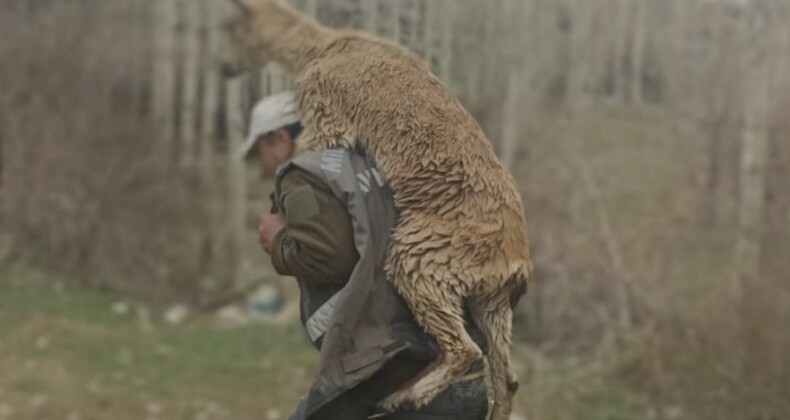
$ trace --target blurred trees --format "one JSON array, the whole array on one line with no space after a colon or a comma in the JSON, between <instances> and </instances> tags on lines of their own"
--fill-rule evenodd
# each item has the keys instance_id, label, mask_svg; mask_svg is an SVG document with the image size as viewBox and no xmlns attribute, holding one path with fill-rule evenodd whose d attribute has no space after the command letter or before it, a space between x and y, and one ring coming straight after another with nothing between
<instances>
[{"instance_id":1,"label":"blurred trees","mask_svg":"<svg viewBox=\"0 0 790 420\"><path fill-rule=\"evenodd\" d=\"M14 254L32 259L44 266L72 273L78 283L104 289L110 288L156 301L175 296L189 301L199 294L195 284L208 271L198 263L202 245L194 238L206 218L196 205L200 188L191 174L172 169L157 147L155 126L148 121L148 97L150 93L150 37L140 29L149 23L144 1L106 2L99 1L71 2L41 1L33 2L1 1L0 6L0 55L0 137L4 138L3 184L0 193L0 229L14 238Z\"/></svg>"},{"instance_id":2,"label":"blurred trees","mask_svg":"<svg viewBox=\"0 0 790 420\"><path fill-rule=\"evenodd\" d=\"M696 409L694 418L785 418L787 407L782 391L790 388L790 341L781 322L790 316L790 127L790 3L783 0L318 0L291 1L331 26L364 28L397 39L423 56L480 122L524 191L538 269L519 333L546 352L589 354L616 341L629 379L655 397ZM228 84L220 80L211 58L219 47L214 24L223 6L217 1L142 0L65 2L0 0L0 229L14 238L16 254L37 255L39 261L80 274L86 283L155 298L198 301L234 286L247 267L263 260L254 243L254 211L242 207L260 186L250 183L243 163L232 152L244 136L247 108L261 95L287 88L289 77L276 67Z\"/></svg>"}]
</instances>

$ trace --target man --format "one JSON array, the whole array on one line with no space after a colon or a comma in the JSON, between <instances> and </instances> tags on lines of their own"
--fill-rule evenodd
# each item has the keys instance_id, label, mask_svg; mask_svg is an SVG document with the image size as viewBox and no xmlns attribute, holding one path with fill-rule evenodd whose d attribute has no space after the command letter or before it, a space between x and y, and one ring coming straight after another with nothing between
<instances>
[{"instance_id":1,"label":"man","mask_svg":"<svg viewBox=\"0 0 790 420\"><path fill-rule=\"evenodd\" d=\"M301 294L301 318L321 355L317 376L311 391L290 419L297 420L363 420L371 417L389 420L453 419L482 420L487 416L488 403L481 363L426 407L419 410L404 408L397 413L382 415L375 404L413 379L438 355L435 342L418 327L405 303L386 281L383 268L389 233L397 218L390 193L376 172L359 153L345 150L312 152L296 157L296 142L301 129L293 93L288 92L263 99L253 111L250 135L246 143L257 151L264 173L277 175L272 214L261 215L259 230L260 245L271 256L274 267L281 275L297 277ZM469 332L484 349L484 341L474 327Z\"/></svg>"}]
</instances>

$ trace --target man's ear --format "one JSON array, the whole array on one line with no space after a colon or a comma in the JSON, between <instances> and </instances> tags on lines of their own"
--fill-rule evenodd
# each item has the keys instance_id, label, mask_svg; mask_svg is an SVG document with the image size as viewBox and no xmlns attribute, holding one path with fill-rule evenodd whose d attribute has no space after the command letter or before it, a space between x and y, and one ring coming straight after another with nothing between
<instances>
[{"instance_id":1,"label":"man's ear","mask_svg":"<svg viewBox=\"0 0 790 420\"><path fill-rule=\"evenodd\" d=\"M274 133L275 141L278 145L283 146L279 149L286 153L289 156L282 156L289 160L293 157L296 150L297 145L290 133L287 129L281 128Z\"/></svg>"},{"instance_id":2,"label":"man's ear","mask_svg":"<svg viewBox=\"0 0 790 420\"><path fill-rule=\"evenodd\" d=\"M289 131L283 128L277 129L274 134L276 143L290 143L294 140L291 137L291 136Z\"/></svg>"}]
</instances>

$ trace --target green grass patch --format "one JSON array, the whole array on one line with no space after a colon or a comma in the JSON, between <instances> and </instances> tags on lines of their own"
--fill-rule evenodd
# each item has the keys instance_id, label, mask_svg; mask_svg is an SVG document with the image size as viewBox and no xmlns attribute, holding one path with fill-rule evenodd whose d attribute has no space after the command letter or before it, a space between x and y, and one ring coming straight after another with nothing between
<instances>
[{"instance_id":1,"label":"green grass patch","mask_svg":"<svg viewBox=\"0 0 790 420\"><path fill-rule=\"evenodd\" d=\"M42 380L35 378L25 378L12 382L10 388L14 391L18 393L33 395L38 394L50 390L50 386Z\"/></svg>"},{"instance_id":2,"label":"green grass patch","mask_svg":"<svg viewBox=\"0 0 790 420\"><path fill-rule=\"evenodd\" d=\"M317 357L300 326L222 328L209 316L198 316L179 326L163 325L156 314L150 317L155 321L141 323L133 308L126 316L113 313L112 306L121 299L115 295L75 290L59 291L22 282L0 280L0 388L9 390L13 398L10 402L19 420L49 418L47 413L81 413L87 418L140 419L150 415L151 409L159 412L158 418L197 418L200 413L211 419L235 419L285 418L309 386ZM538 375L533 375L530 355L516 352L516 358L521 361L523 386L515 410L537 419L630 420L640 418L635 397L610 374L596 372L584 373L589 367L546 358Z\"/></svg>"},{"instance_id":3,"label":"green grass patch","mask_svg":"<svg viewBox=\"0 0 790 420\"><path fill-rule=\"evenodd\" d=\"M254 326L235 328L220 327L211 316L196 316L180 326L170 326L157 321L160 317L153 310L152 321L141 322L134 309L121 316L111 309L120 298L110 294L73 290L57 290L24 280L29 274L18 268L3 267L0 271L0 371L0 390L9 389L21 396L50 396L44 404L58 405L55 409L66 411L96 405L124 411L116 413L102 413L103 418L137 418L151 401L168 401L160 404L165 418L190 418L199 405L234 414L229 418L261 418L261 412L274 409L286 414L309 385L312 367L317 355L299 326L276 327ZM20 418L37 418L41 412L31 412L28 417L21 411Z\"/></svg>"}]
</instances>

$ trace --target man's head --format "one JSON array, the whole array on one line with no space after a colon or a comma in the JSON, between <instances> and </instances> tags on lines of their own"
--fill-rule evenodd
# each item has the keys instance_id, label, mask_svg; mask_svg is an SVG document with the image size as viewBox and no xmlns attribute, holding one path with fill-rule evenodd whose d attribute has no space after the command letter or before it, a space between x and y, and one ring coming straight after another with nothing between
<instances>
[{"instance_id":1,"label":"man's head","mask_svg":"<svg viewBox=\"0 0 790 420\"><path fill-rule=\"evenodd\" d=\"M295 142L302 130L299 112L293 92L286 92L270 96L260 101L253 110L251 120L249 135L245 145L245 150L248 156L257 156L261 165L262 172L267 176L273 175L278 167L292 159L295 153L296 147Z\"/></svg>"}]
</instances>

